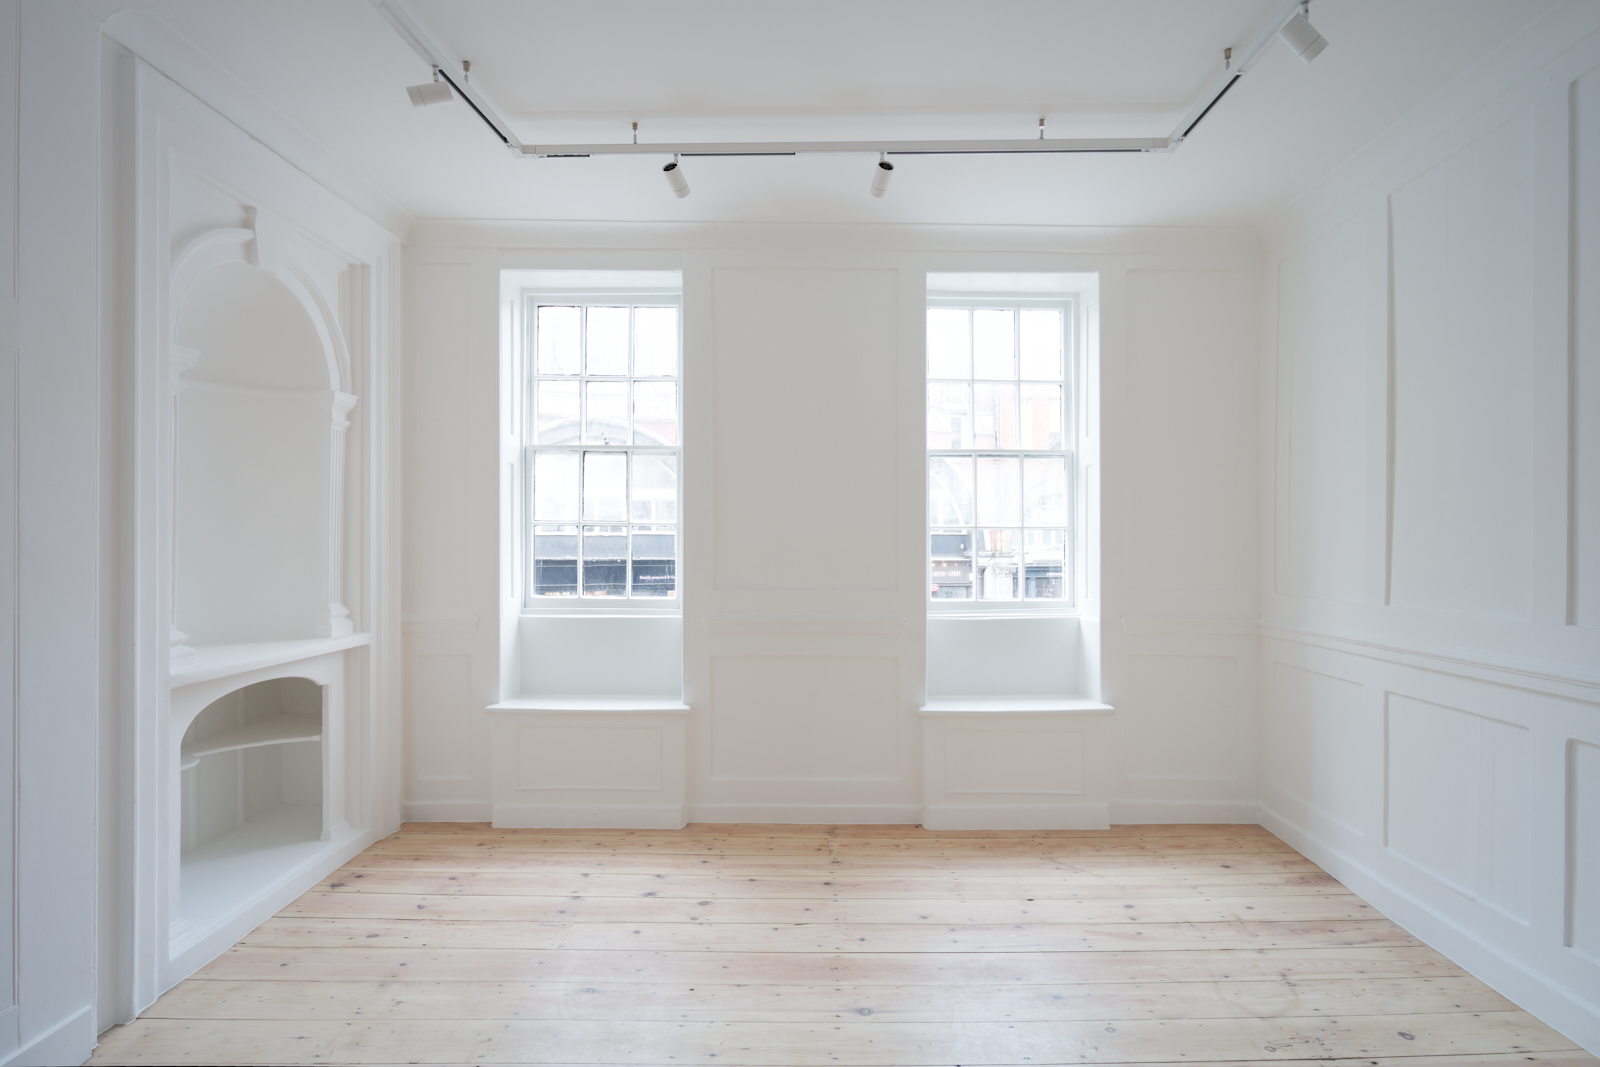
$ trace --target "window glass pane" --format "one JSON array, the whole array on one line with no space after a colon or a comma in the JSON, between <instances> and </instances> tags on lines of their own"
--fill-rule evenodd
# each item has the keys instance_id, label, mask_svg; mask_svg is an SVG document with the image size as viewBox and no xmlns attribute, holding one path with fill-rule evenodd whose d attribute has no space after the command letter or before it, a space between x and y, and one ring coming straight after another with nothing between
<instances>
[{"instance_id":1,"label":"window glass pane","mask_svg":"<svg viewBox=\"0 0 1600 1067\"><path fill-rule=\"evenodd\" d=\"M1012 310L980 309L973 312L974 377L980 379L1016 380L1014 317Z\"/></svg>"},{"instance_id":2,"label":"window glass pane","mask_svg":"<svg viewBox=\"0 0 1600 1067\"><path fill-rule=\"evenodd\" d=\"M628 413L628 382L589 381L585 383L587 405L585 444L624 445L629 442Z\"/></svg>"},{"instance_id":3,"label":"window glass pane","mask_svg":"<svg viewBox=\"0 0 1600 1067\"><path fill-rule=\"evenodd\" d=\"M1031 526L1065 526L1067 511L1065 462L1063 457L1030 457L1024 459L1024 493L1023 524Z\"/></svg>"},{"instance_id":4,"label":"window glass pane","mask_svg":"<svg viewBox=\"0 0 1600 1067\"><path fill-rule=\"evenodd\" d=\"M583 536L583 595L621 597L626 595L628 528L624 526L585 526Z\"/></svg>"},{"instance_id":5,"label":"window glass pane","mask_svg":"<svg viewBox=\"0 0 1600 1067\"><path fill-rule=\"evenodd\" d=\"M971 385L965 382L930 382L928 386L928 409L927 418L928 448L936 450L968 449L972 447Z\"/></svg>"},{"instance_id":6,"label":"window glass pane","mask_svg":"<svg viewBox=\"0 0 1600 1067\"><path fill-rule=\"evenodd\" d=\"M1018 447L1017 421L1017 386L1013 384L980 383L974 385L974 402L973 431L974 446L979 449L1012 449Z\"/></svg>"},{"instance_id":7,"label":"window glass pane","mask_svg":"<svg viewBox=\"0 0 1600 1067\"><path fill-rule=\"evenodd\" d=\"M556 306L542 306L537 309L536 322L536 368L539 375L576 375L580 373L580 309L576 307Z\"/></svg>"},{"instance_id":8,"label":"window glass pane","mask_svg":"<svg viewBox=\"0 0 1600 1067\"><path fill-rule=\"evenodd\" d=\"M1020 461L1018 457L979 456L977 460L977 522L986 525L1012 525L1021 523L1020 491Z\"/></svg>"},{"instance_id":9,"label":"window glass pane","mask_svg":"<svg viewBox=\"0 0 1600 1067\"><path fill-rule=\"evenodd\" d=\"M571 521L579 518L579 454L575 452L542 452L535 452L533 477L534 519L546 521Z\"/></svg>"},{"instance_id":10,"label":"window glass pane","mask_svg":"<svg viewBox=\"0 0 1600 1067\"><path fill-rule=\"evenodd\" d=\"M1024 530L1024 597L1030 599L1062 599L1064 591L1065 530L1035 530Z\"/></svg>"},{"instance_id":11,"label":"window glass pane","mask_svg":"<svg viewBox=\"0 0 1600 1067\"><path fill-rule=\"evenodd\" d=\"M638 445L668 446L677 444L677 382L662 382L642 381L634 383L634 443Z\"/></svg>"},{"instance_id":12,"label":"window glass pane","mask_svg":"<svg viewBox=\"0 0 1600 1067\"><path fill-rule=\"evenodd\" d=\"M632 536L632 595L638 597L670 597L675 595L675 581L676 531L671 527L640 526L634 528Z\"/></svg>"},{"instance_id":13,"label":"window glass pane","mask_svg":"<svg viewBox=\"0 0 1600 1067\"><path fill-rule=\"evenodd\" d=\"M979 529L976 555L978 599L989 600L1013 600L1018 598L1018 567L1019 530Z\"/></svg>"},{"instance_id":14,"label":"window glass pane","mask_svg":"<svg viewBox=\"0 0 1600 1067\"><path fill-rule=\"evenodd\" d=\"M533 578L534 596L577 596L579 528L575 525L537 526L533 529Z\"/></svg>"},{"instance_id":15,"label":"window glass pane","mask_svg":"<svg viewBox=\"0 0 1600 1067\"><path fill-rule=\"evenodd\" d=\"M971 364L970 313L963 309L929 309L927 316L927 336L928 378L971 378Z\"/></svg>"},{"instance_id":16,"label":"window glass pane","mask_svg":"<svg viewBox=\"0 0 1600 1067\"><path fill-rule=\"evenodd\" d=\"M579 440L580 411L578 381L546 380L536 385L536 444L577 444Z\"/></svg>"},{"instance_id":17,"label":"window glass pane","mask_svg":"<svg viewBox=\"0 0 1600 1067\"><path fill-rule=\"evenodd\" d=\"M643 377L676 377L677 371L678 329L677 324L678 312L676 307L640 307L634 309L634 374Z\"/></svg>"},{"instance_id":18,"label":"window glass pane","mask_svg":"<svg viewBox=\"0 0 1600 1067\"><path fill-rule=\"evenodd\" d=\"M1063 447L1063 421L1062 386L1057 384L1025 383L1022 387L1020 447L1030 449L1058 449Z\"/></svg>"},{"instance_id":19,"label":"window glass pane","mask_svg":"<svg viewBox=\"0 0 1600 1067\"><path fill-rule=\"evenodd\" d=\"M669 523L676 521L677 488L675 455L635 454L633 458L632 487L632 522Z\"/></svg>"},{"instance_id":20,"label":"window glass pane","mask_svg":"<svg viewBox=\"0 0 1600 1067\"><path fill-rule=\"evenodd\" d=\"M1020 310L1020 338L1021 378L1060 381L1063 375L1062 362L1062 312L1058 309L1043 309L1032 308Z\"/></svg>"},{"instance_id":21,"label":"window glass pane","mask_svg":"<svg viewBox=\"0 0 1600 1067\"><path fill-rule=\"evenodd\" d=\"M935 530L930 533L930 544L932 596L937 599L971 599L973 594L972 547L972 530Z\"/></svg>"},{"instance_id":22,"label":"window glass pane","mask_svg":"<svg viewBox=\"0 0 1600 1067\"><path fill-rule=\"evenodd\" d=\"M583 480L583 519L588 521L607 522L627 522L626 503L626 476L627 456L623 453L608 453L586 452L583 456L584 461Z\"/></svg>"},{"instance_id":23,"label":"window glass pane","mask_svg":"<svg viewBox=\"0 0 1600 1067\"><path fill-rule=\"evenodd\" d=\"M589 307L587 311L586 373L592 375L614 375L623 376L628 374L629 309L625 307Z\"/></svg>"},{"instance_id":24,"label":"window glass pane","mask_svg":"<svg viewBox=\"0 0 1600 1067\"><path fill-rule=\"evenodd\" d=\"M930 521L934 525L969 525L973 523L973 466L971 457L939 457L929 458Z\"/></svg>"}]
</instances>

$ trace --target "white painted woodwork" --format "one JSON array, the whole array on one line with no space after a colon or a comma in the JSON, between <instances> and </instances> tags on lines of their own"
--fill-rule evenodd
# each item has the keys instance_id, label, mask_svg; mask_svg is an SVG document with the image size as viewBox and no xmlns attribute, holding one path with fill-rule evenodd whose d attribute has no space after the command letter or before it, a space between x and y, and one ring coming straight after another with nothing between
<instances>
[{"instance_id":1,"label":"white painted woodwork","mask_svg":"<svg viewBox=\"0 0 1600 1067\"><path fill-rule=\"evenodd\" d=\"M495 827L599 827L677 829L686 825L688 706L665 700L578 698L525 698L506 701L487 709L491 717L493 804L491 821Z\"/></svg>"},{"instance_id":2,"label":"white painted woodwork","mask_svg":"<svg viewBox=\"0 0 1600 1067\"><path fill-rule=\"evenodd\" d=\"M124 368L126 533L130 671L121 681L130 718L109 735L126 748L117 765L122 798L100 827L113 876L102 883L116 937L103 946L97 1026L125 1020L395 823L393 726L377 710L397 702L398 605L389 550L390 413L396 239L309 180L140 60L107 44L107 98L128 113L112 159L120 191L104 224L109 260L137 265L119 297L128 307ZM300 697L258 701L253 686L277 695L301 687ZM160 648L160 664L142 654Z\"/></svg>"},{"instance_id":3,"label":"white painted woodwork","mask_svg":"<svg viewBox=\"0 0 1600 1067\"><path fill-rule=\"evenodd\" d=\"M520 693L530 695L627 695L679 698L682 692L682 619L677 615L614 616L552 613L520 616L515 625L516 647L520 670Z\"/></svg>"},{"instance_id":4,"label":"white painted woodwork","mask_svg":"<svg viewBox=\"0 0 1600 1067\"><path fill-rule=\"evenodd\" d=\"M0 2L0 305L0 603L0 804L0 1064L82 1063L94 1046L98 852L93 829L97 815L97 742L102 720L115 710L114 675L101 670L108 642L105 585L117 579L102 513L110 495L103 404L112 396L100 331L103 276L98 272L100 180L98 33L81 6L25 2Z\"/></svg>"},{"instance_id":5,"label":"white painted woodwork","mask_svg":"<svg viewBox=\"0 0 1600 1067\"><path fill-rule=\"evenodd\" d=\"M1265 226L1262 423L1266 455L1261 658L1261 821L1393 918L1588 1049L1600 1049L1600 904L1595 813L1600 779L1600 630L1596 626L1596 339L1597 161L1600 157L1600 11L1572 4L1370 146Z\"/></svg>"},{"instance_id":6,"label":"white painted woodwork","mask_svg":"<svg viewBox=\"0 0 1600 1067\"><path fill-rule=\"evenodd\" d=\"M840 230L822 246L753 230L725 236L723 246L687 252L673 227L633 227L627 249L606 249L605 230L556 232L509 225L488 238L471 229L430 222L412 233L411 303L418 326L408 397L412 441L408 531L408 814L417 819L484 819L501 810L499 709L525 697L608 700L652 694L690 706L686 805L692 819L904 820L920 818L924 804L920 706L943 700L1105 700L1134 683L1151 691L1140 735L1161 748L1139 777L1128 777L1121 726L1096 727L1091 763L1106 775L1095 818L1243 819L1252 811L1251 702L1254 631L1199 632L1164 620L1231 610L1248 617L1256 578L1249 543L1254 478L1247 465L1225 458L1203 475L1221 496L1190 492L1182 526L1148 543L1148 554L1128 556L1129 502L1186 482L1209 443L1223 456L1249 455L1254 388L1244 327L1256 277L1248 239L1234 233L1132 238L1116 252L1061 231L1033 240L995 231L972 248L958 231L901 232L894 250L867 247L865 235ZM500 336L488 307L507 298L497 271L681 269L684 289L683 617L569 618L555 610L521 618L514 584L498 568L514 547L512 480L491 459L506 447L484 431L501 413ZM930 268L980 284L1062 285L1086 277L1084 359L1077 424L1084 499L1099 505L1101 452L1142 448L1150 483L1125 475L1100 508L1080 514L1079 615L1017 620L926 619L922 323ZM1178 421L1149 421L1129 393L1129 278L1143 270L1160 276L1140 292L1165 314L1196 319L1187 329L1140 339L1141 374L1159 382L1184 368L1166 402ZM1229 548L1203 581L1227 593L1197 593L1171 551L1188 552L1195 536ZM1119 612L1141 620L1102 636L1101 539ZM1192 385L1237 415L1216 419L1184 405ZM1159 702L1188 684L1181 708ZM1132 662L1161 685L1130 680ZM681 682L671 662L681 627ZM1229 373L1210 377L1203 368L1220 360ZM1004 275L1021 262L1043 274ZM1203 307L1218 292L1229 311ZM542 251L552 240L579 251ZM947 654L964 640L975 654Z\"/></svg>"},{"instance_id":7,"label":"white painted woodwork","mask_svg":"<svg viewBox=\"0 0 1600 1067\"><path fill-rule=\"evenodd\" d=\"M929 704L921 708L923 804L920 822L930 830L1015 829L1103 829L1110 825L1110 776L1105 756L1111 747L1112 707L1088 701L1038 701L1034 707L979 706L953 701Z\"/></svg>"},{"instance_id":8,"label":"white painted woodwork","mask_svg":"<svg viewBox=\"0 0 1600 1067\"><path fill-rule=\"evenodd\" d=\"M1570 474L1573 543L1570 588L1569 621L1580 626L1600 629L1600 310L1592 299L1579 299L1572 304L1571 439L1573 468ZM1600 70L1590 69L1571 83L1572 137L1572 293L1591 294L1600 282Z\"/></svg>"}]
</instances>

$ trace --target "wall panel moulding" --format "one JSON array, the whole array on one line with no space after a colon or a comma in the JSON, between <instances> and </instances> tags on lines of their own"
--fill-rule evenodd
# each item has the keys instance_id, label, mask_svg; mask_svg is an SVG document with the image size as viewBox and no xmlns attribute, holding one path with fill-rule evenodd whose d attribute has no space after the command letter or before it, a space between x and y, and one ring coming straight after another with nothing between
<instances>
[{"instance_id":1,"label":"wall panel moulding","mask_svg":"<svg viewBox=\"0 0 1600 1067\"><path fill-rule=\"evenodd\" d=\"M388 371L396 240L138 60L127 57L115 72L136 107L131 208L140 220L130 254L152 284L139 286L133 401L146 432L133 442L142 552L134 568L140 627L166 654L139 673L133 790L158 802L134 807L120 829L134 844L122 884L135 890L133 949L113 973L118 1015L131 1016L395 824L386 726L374 715L375 702L393 699L391 643L399 624L377 577L388 565L379 531L388 520Z\"/></svg>"}]
</instances>

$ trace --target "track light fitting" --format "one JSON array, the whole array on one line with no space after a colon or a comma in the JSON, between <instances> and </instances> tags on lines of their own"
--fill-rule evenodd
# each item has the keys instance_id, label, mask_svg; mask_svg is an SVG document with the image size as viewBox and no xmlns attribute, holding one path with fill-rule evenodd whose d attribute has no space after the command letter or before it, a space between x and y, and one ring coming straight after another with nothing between
<instances>
[{"instance_id":1,"label":"track light fitting","mask_svg":"<svg viewBox=\"0 0 1600 1067\"><path fill-rule=\"evenodd\" d=\"M423 107L452 101L454 95L448 82L440 79L436 68L433 81L407 87L407 92L413 107Z\"/></svg>"},{"instance_id":2,"label":"track light fitting","mask_svg":"<svg viewBox=\"0 0 1600 1067\"><path fill-rule=\"evenodd\" d=\"M1308 64L1327 47L1328 42L1310 23L1308 17L1308 4L1304 4L1301 9L1280 28L1278 35L1283 42L1290 47L1301 60Z\"/></svg>"},{"instance_id":3,"label":"track light fitting","mask_svg":"<svg viewBox=\"0 0 1600 1067\"><path fill-rule=\"evenodd\" d=\"M674 194L678 198L683 198L689 195L690 189L679 163L678 156L674 155L673 161L665 165L662 169Z\"/></svg>"},{"instance_id":4,"label":"track light fitting","mask_svg":"<svg viewBox=\"0 0 1600 1067\"><path fill-rule=\"evenodd\" d=\"M873 197L880 198L884 196L895 166L887 160L885 154L880 153L880 159L874 169L874 175L870 190Z\"/></svg>"},{"instance_id":5,"label":"track light fitting","mask_svg":"<svg viewBox=\"0 0 1600 1067\"><path fill-rule=\"evenodd\" d=\"M893 168L881 154L950 155L1096 154L1103 153L1163 153L1177 150L1236 83L1248 73L1277 36L1304 62L1310 63L1329 43L1308 21L1309 0L1277 0L1272 11L1244 43L1225 50L1225 68L1195 101L1168 136L1047 138L1042 120L1037 139L992 138L867 141L676 142L640 144L636 127L631 142L525 144L468 80L469 63L461 60L458 78L453 61L408 15L401 0L369 0L407 44L435 70L434 83L407 88L414 105L421 107L461 97L513 157L524 159L569 158L628 155L673 155L673 163L662 168L676 196L686 196L689 188L677 162L679 154L702 156L781 156L880 152L880 166L873 179L872 194L882 197Z\"/></svg>"}]
</instances>

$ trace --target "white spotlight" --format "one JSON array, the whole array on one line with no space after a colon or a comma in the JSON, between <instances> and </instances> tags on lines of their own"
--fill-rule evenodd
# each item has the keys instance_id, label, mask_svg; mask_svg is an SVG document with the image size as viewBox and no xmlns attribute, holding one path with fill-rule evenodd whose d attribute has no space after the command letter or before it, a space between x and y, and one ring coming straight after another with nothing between
<instances>
[{"instance_id":1,"label":"white spotlight","mask_svg":"<svg viewBox=\"0 0 1600 1067\"><path fill-rule=\"evenodd\" d=\"M451 101L455 97L448 82L438 78L436 73L435 81L407 87L407 92L414 107L422 107Z\"/></svg>"},{"instance_id":2,"label":"white spotlight","mask_svg":"<svg viewBox=\"0 0 1600 1067\"><path fill-rule=\"evenodd\" d=\"M1300 11L1280 29L1278 35L1295 53L1304 63L1309 63L1327 47L1328 42L1310 23L1308 17L1308 7L1304 4Z\"/></svg>"},{"instance_id":3,"label":"white spotlight","mask_svg":"<svg viewBox=\"0 0 1600 1067\"><path fill-rule=\"evenodd\" d=\"M880 153L880 159L876 166L870 192L876 198L882 198L887 188L895 166L888 161L884 155Z\"/></svg>"},{"instance_id":4,"label":"white spotlight","mask_svg":"<svg viewBox=\"0 0 1600 1067\"><path fill-rule=\"evenodd\" d=\"M675 154L673 161L663 166L663 171L675 196L680 199L688 196L690 191L689 186L678 162L678 158Z\"/></svg>"}]
</instances>

